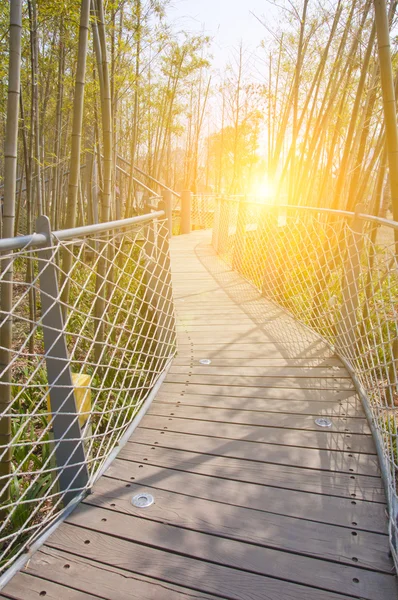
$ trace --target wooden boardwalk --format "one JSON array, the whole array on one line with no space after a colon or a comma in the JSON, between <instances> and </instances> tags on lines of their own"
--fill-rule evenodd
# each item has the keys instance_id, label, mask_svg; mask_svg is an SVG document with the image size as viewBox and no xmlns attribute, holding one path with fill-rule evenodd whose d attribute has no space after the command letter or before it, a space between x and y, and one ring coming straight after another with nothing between
<instances>
[{"instance_id":1,"label":"wooden boardwalk","mask_svg":"<svg viewBox=\"0 0 398 600\"><path fill-rule=\"evenodd\" d=\"M385 499L372 437L359 400L347 371L326 345L275 306L262 299L254 289L215 257L206 231L172 239L172 264L178 323L179 351L163 386L138 429L90 495L56 531L3 591L1 598L78 600L100 598L114 600L230 599L235 600L340 600L348 599L387 600L397 599L396 581L389 552ZM151 493L156 501L150 508L135 508L130 499L141 490ZM330 417L333 427L325 430L314 424L319 415ZM211 364L200 364L200 359L211 359Z\"/></svg>"}]
</instances>

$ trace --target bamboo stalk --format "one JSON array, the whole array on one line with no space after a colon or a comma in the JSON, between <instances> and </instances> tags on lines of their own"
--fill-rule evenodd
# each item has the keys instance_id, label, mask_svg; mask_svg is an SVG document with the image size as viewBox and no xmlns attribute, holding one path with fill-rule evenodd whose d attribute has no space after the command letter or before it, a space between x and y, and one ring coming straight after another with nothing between
<instances>
[{"instance_id":1,"label":"bamboo stalk","mask_svg":"<svg viewBox=\"0 0 398 600\"><path fill-rule=\"evenodd\" d=\"M388 156L389 173L389 177L394 220L398 220L398 132L396 110L396 103L393 74L391 57L390 36L386 4L385 0L374 0L375 17L378 45L378 54L380 69L385 124Z\"/></svg>"},{"instance_id":2,"label":"bamboo stalk","mask_svg":"<svg viewBox=\"0 0 398 600\"><path fill-rule=\"evenodd\" d=\"M79 40L78 51L78 59L75 82L75 92L74 96L71 152L68 190L66 224L66 228L71 228L75 227L77 215L77 208L80 173L80 158L82 127L83 119L84 95L86 64L88 41L88 35L90 11L90 0L82 0L80 15ZM68 301L69 293L69 284L68 275L72 266L72 254L69 248L63 255L62 267L64 276L66 280L62 291L61 298L64 308L64 316L66 311L65 307Z\"/></svg>"},{"instance_id":3,"label":"bamboo stalk","mask_svg":"<svg viewBox=\"0 0 398 600\"><path fill-rule=\"evenodd\" d=\"M101 107L104 161L103 176L103 187L101 213L102 220L106 222L109 218L112 204L112 160L113 156L112 147L112 113L108 55L106 42L104 8L102 0L91 0L96 24L93 28L94 45L98 69L100 76ZM107 250L105 245L101 252L101 256L98 262L96 281L96 297L94 310L96 322L95 341L94 353L96 362L100 363L103 350L104 328L103 316L105 304L106 284L105 278L106 274L106 258Z\"/></svg>"},{"instance_id":4,"label":"bamboo stalk","mask_svg":"<svg viewBox=\"0 0 398 600\"><path fill-rule=\"evenodd\" d=\"M20 90L22 13L22 0L11 0L10 6L9 70L5 151L4 192L3 223L3 237L12 237L14 233L16 186L18 135L19 100ZM3 281L1 287L1 304L2 318L0 330L1 347L0 352L0 369L4 371L0 381L0 478L0 505L8 501L10 495L9 478L11 471L11 420L9 416L3 414L9 411L12 399L11 394L11 375L9 366L12 343L12 319L11 315L13 298L13 260L8 258L2 260Z\"/></svg>"},{"instance_id":5,"label":"bamboo stalk","mask_svg":"<svg viewBox=\"0 0 398 600\"><path fill-rule=\"evenodd\" d=\"M374 0L374 4L376 27L378 43L378 54L380 69L387 146L389 173L389 179L394 220L398 220L398 129L397 122L395 90L392 67L389 24L385 0ZM389 382L391 387L388 390L391 402L393 402L393 390L397 389L398 377L397 379L398 356L398 338L396 337L392 344L392 358L389 370ZM398 252L398 231L394 230L396 254Z\"/></svg>"}]
</instances>

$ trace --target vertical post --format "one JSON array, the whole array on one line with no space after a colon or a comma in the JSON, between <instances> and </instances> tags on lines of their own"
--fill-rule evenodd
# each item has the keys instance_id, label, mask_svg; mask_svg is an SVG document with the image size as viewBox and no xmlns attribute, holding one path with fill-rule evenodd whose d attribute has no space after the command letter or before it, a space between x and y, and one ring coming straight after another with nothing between
<instances>
[{"instance_id":1,"label":"vertical post","mask_svg":"<svg viewBox=\"0 0 398 600\"><path fill-rule=\"evenodd\" d=\"M63 320L60 302L56 270L51 247L51 235L49 218L42 216L36 220L36 232L46 235L49 247L38 251L38 257L40 284L40 291L42 310L42 323L52 418L55 452L60 489L63 494L65 504L69 503L77 494L87 486L88 480L88 471L85 459L84 444L80 428L64 332Z\"/></svg>"},{"instance_id":2,"label":"vertical post","mask_svg":"<svg viewBox=\"0 0 398 600\"><path fill-rule=\"evenodd\" d=\"M236 230L234 242L233 256L232 261L232 269L238 271L236 272L241 272L243 264L243 260L245 251L246 218L246 212L247 206L246 197L239 199L238 213Z\"/></svg>"},{"instance_id":3,"label":"vertical post","mask_svg":"<svg viewBox=\"0 0 398 600\"><path fill-rule=\"evenodd\" d=\"M264 258L264 272L262 284L262 295L269 298L273 298L279 271L278 264L278 257L280 253L279 216L279 206L277 205L264 214L262 221L265 233L265 245L262 251Z\"/></svg>"},{"instance_id":4,"label":"vertical post","mask_svg":"<svg viewBox=\"0 0 398 600\"><path fill-rule=\"evenodd\" d=\"M181 192L181 229L180 227L181 234L186 234L191 233L191 211L192 195L191 191L186 190Z\"/></svg>"},{"instance_id":5,"label":"vertical post","mask_svg":"<svg viewBox=\"0 0 398 600\"><path fill-rule=\"evenodd\" d=\"M147 343L146 352L148 356L154 357L162 363L156 365L156 370L160 371L164 368L167 358L172 353L168 351L170 344L175 344L175 327L174 306L172 293L169 248L169 234L167 224L153 220L149 223L146 235L145 252L148 261L144 275L145 295L145 311L143 315L146 322L146 335ZM158 210L165 210L165 205L162 200L158 206ZM174 333L170 339L170 332Z\"/></svg>"},{"instance_id":6,"label":"vertical post","mask_svg":"<svg viewBox=\"0 0 398 600\"><path fill-rule=\"evenodd\" d=\"M164 210L166 214L167 225L170 239L172 236L172 194L170 190L163 190L162 193L162 198L163 202L161 211L162 210Z\"/></svg>"},{"instance_id":7,"label":"vertical post","mask_svg":"<svg viewBox=\"0 0 398 600\"><path fill-rule=\"evenodd\" d=\"M213 223L212 240L212 245L215 251L218 252L218 242L220 222L220 216L221 202L218 196L215 198L214 211Z\"/></svg>"},{"instance_id":8,"label":"vertical post","mask_svg":"<svg viewBox=\"0 0 398 600\"><path fill-rule=\"evenodd\" d=\"M220 198L220 213L219 228L217 240L217 246L216 250L218 254L225 253L228 251L229 225L229 216L230 203L227 198Z\"/></svg>"},{"instance_id":9,"label":"vertical post","mask_svg":"<svg viewBox=\"0 0 398 600\"><path fill-rule=\"evenodd\" d=\"M171 271L169 245L169 240L167 234L167 228L163 222L158 223L157 232L156 248L157 254L156 287L155 291L156 299L157 325L157 341L159 345L159 354L163 363L161 367L163 369L166 360L170 354L169 349L171 343L175 345L176 337L176 328L174 310L174 304L172 290ZM164 202L159 202L158 210L165 210ZM168 339L172 330L173 332L172 339Z\"/></svg>"},{"instance_id":10,"label":"vertical post","mask_svg":"<svg viewBox=\"0 0 398 600\"><path fill-rule=\"evenodd\" d=\"M359 214L363 211L363 205L359 204L356 206L355 215L351 227L351 233L348 238L346 259L344 266L342 282L342 302L340 318L336 328L336 344L337 348L345 357L349 358L353 355L357 337L357 311L359 303L359 280L361 269L361 255L363 244L363 221L359 218Z\"/></svg>"}]
</instances>

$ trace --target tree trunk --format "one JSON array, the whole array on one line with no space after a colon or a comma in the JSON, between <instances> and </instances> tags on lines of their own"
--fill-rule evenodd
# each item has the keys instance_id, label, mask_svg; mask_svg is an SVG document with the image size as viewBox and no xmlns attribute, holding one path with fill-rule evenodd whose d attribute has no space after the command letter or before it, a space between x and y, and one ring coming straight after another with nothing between
<instances>
[{"instance_id":1,"label":"tree trunk","mask_svg":"<svg viewBox=\"0 0 398 600\"><path fill-rule=\"evenodd\" d=\"M59 37L58 77L57 88L56 121L55 128L54 157L55 163L53 170L52 188L51 197L51 227L55 229L57 218L58 200L57 196L59 187L58 183L60 175L61 132L62 122L63 87L63 80L65 64L65 49L63 39L63 22L61 18Z\"/></svg>"},{"instance_id":2,"label":"tree trunk","mask_svg":"<svg viewBox=\"0 0 398 600\"><path fill-rule=\"evenodd\" d=\"M374 4L376 27L378 43L378 53L381 79L386 135L388 154L389 177L394 220L398 221L398 132L396 110L396 104L391 55L389 25L385 0L374 0ZM396 243L398 247L398 240L396 235Z\"/></svg>"},{"instance_id":3,"label":"tree trunk","mask_svg":"<svg viewBox=\"0 0 398 600\"><path fill-rule=\"evenodd\" d=\"M10 7L9 66L6 133L5 140L4 200L3 211L3 237L12 237L14 232L18 136L18 124L21 60L22 0L11 0ZM9 412L12 399L11 394L11 373L9 367L12 342L12 319L11 314L13 299L13 264L12 259L3 259L1 266L3 277L1 288L1 302L2 320L0 328L0 338L1 342L0 355L0 365L2 370L7 369L1 378L0 383L0 447L4 447L5 451L0 454L0 475L2 479L0 490L0 505L7 502L10 496L9 479L11 471L11 451L10 447L11 433L11 421L9 416L3 414Z\"/></svg>"},{"instance_id":4,"label":"tree trunk","mask_svg":"<svg viewBox=\"0 0 398 600\"><path fill-rule=\"evenodd\" d=\"M66 228L72 228L76 226L78 196L79 190L81 141L83 117L84 95L86 63L88 42L88 34L90 11L90 0L82 0L80 15L79 40L77 66L75 81L75 90L73 108L73 115L71 151L67 203ZM67 278L72 266L72 255L70 248L63 254L63 276ZM66 281L61 297L63 304L64 315L69 297L69 281Z\"/></svg>"}]
</instances>

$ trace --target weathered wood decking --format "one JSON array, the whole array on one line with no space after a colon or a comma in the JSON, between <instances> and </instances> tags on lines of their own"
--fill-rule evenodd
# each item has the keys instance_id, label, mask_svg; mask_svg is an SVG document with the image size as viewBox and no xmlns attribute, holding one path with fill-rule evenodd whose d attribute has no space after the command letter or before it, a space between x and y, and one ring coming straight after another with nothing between
<instances>
[{"instance_id":1,"label":"weathered wood decking","mask_svg":"<svg viewBox=\"0 0 398 600\"><path fill-rule=\"evenodd\" d=\"M257 294L255 290L214 256L207 233L200 232L172 239L172 265L178 321L179 352L158 396L131 439L93 491L3 591L3 597L28 600L37 598L58 599L167 600L189 598L245 600L325 600L353 598L384 600L397 599L395 575L389 554L385 500L372 438L360 402L347 372L324 343ZM132 495L144 490L152 493L156 501L150 508L138 509L131 504ZM332 418L331 430L321 430L313 421L319 414ZM212 360L210 365L199 364L203 357Z\"/></svg>"}]
</instances>

